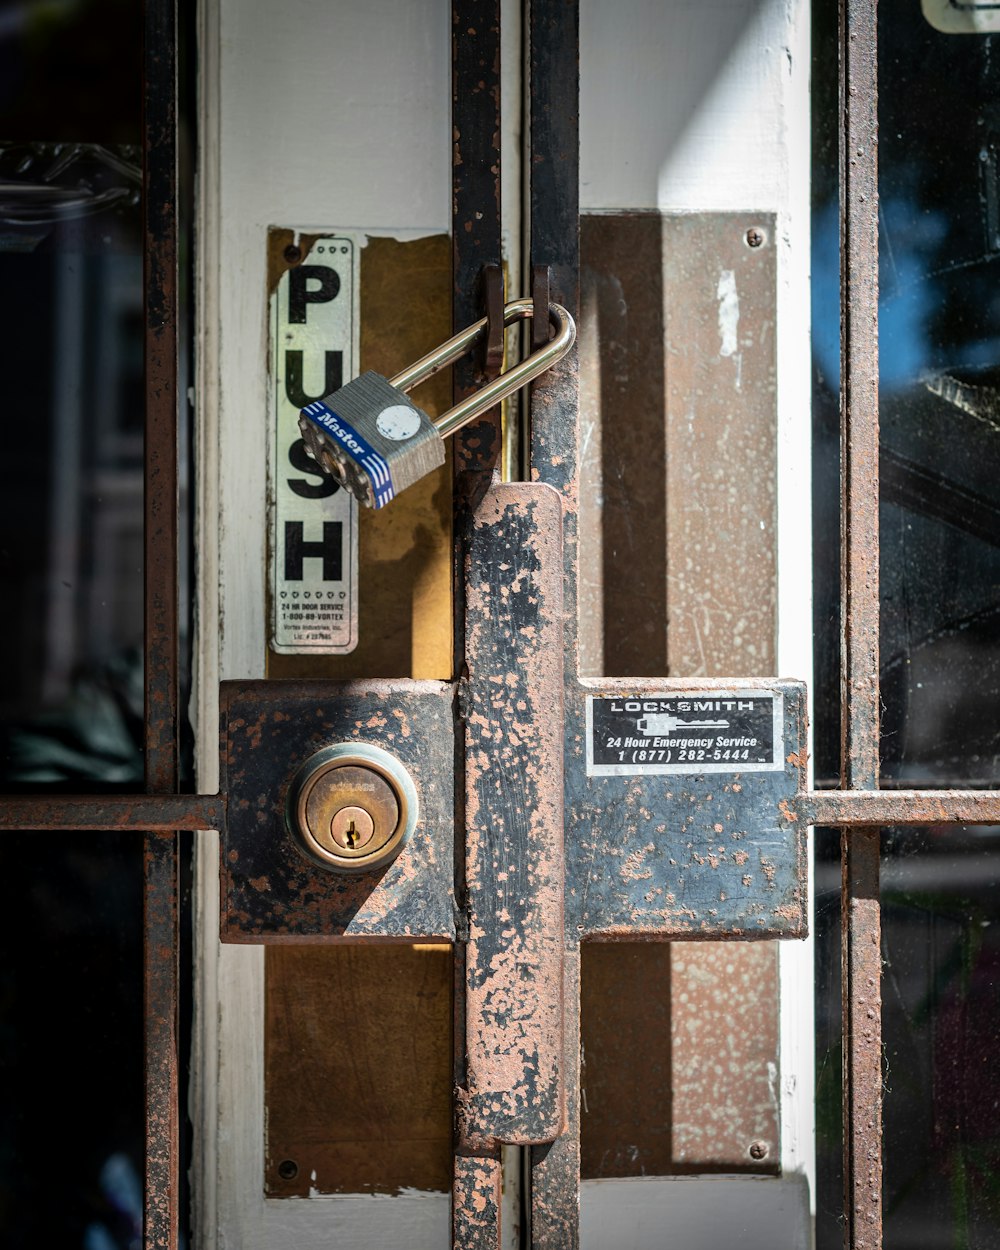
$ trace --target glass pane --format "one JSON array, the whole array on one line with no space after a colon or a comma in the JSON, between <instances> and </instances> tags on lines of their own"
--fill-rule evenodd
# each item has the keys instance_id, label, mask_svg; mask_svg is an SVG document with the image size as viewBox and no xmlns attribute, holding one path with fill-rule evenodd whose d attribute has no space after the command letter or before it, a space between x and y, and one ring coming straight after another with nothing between
<instances>
[{"instance_id":1,"label":"glass pane","mask_svg":"<svg viewBox=\"0 0 1000 1250\"><path fill-rule=\"evenodd\" d=\"M879 56L882 784L995 788L1000 777L1000 478L1000 267L1000 197L996 163L1000 133L1000 47L992 36L937 33L909 0L884 0L879 6ZM885 1247L979 1250L1000 1240L1000 1059L993 1041L1000 1030L999 828L887 830L883 839ZM839 741L838 638L838 386L836 13L815 6L814 329L816 584L816 772L819 785L836 785ZM840 1095L839 839L834 831L816 831L818 1246L841 1246Z\"/></svg>"},{"instance_id":2,"label":"glass pane","mask_svg":"<svg viewBox=\"0 0 1000 1250\"><path fill-rule=\"evenodd\" d=\"M135 0L74 0L68 3L0 4L0 337L4 367L4 443L0 463L0 642L6 661L0 674L0 791L135 790L143 776L143 345L141 176L142 6ZM142 961L142 838L134 834L25 832L0 840L0 871L10 887L3 917L4 960L0 974L0 1243L108 1250L141 1244L144 1128Z\"/></svg>"}]
</instances>

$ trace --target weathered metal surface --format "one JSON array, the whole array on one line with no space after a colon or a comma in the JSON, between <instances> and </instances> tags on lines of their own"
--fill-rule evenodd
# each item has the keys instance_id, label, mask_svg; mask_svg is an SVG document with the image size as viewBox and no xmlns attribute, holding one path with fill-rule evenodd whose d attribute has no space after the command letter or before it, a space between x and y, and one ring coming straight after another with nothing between
<instances>
[{"instance_id":1,"label":"weathered metal surface","mask_svg":"<svg viewBox=\"0 0 1000 1250\"><path fill-rule=\"evenodd\" d=\"M0 830L76 829L83 830L131 829L137 832L179 830L222 830L225 817L225 795L86 794L82 795L5 795L0 806ZM872 791L807 790L795 796L794 811L803 824L819 826L897 826L939 824L1000 824L1000 791L916 790L901 789Z\"/></svg>"},{"instance_id":2,"label":"weathered metal surface","mask_svg":"<svg viewBox=\"0 0 1000 1250\"><path fill-rule=\"evenodd\" d=\"M779 1046L779 987L776 944L738 942L670 943L670 1064L675 1092L669 1122L671 1173L733 1172L778 1173L780 1161L780 1117L777 1097Z\"/></svg>"},{"instance_id":3,"label":"weathered metal surface","mask_svg":"<svg viewBox=\"0 0 1000 1250\"><path fill-rule=\"evenodd\" d=\"M844 1197L847 1243L851 1250L877 1250L881 1245L882 1173L882 1122L883 1066L881 1020L881 936L879 883L879 829L852 828L842 830L841 847L842 873L842 965L844 1081Z\"/></svg>"},{"instance_id":4,"label":"weathered metal surface","mask_svg":"<svg viewBox=\"0 0 1000 1250\"><path fill-rule=\"evenodd\" d=\"M842 120L839 144L841 215L841 662L842 718L841 785L848 790L877 790L879 773L879 559L877 44L876 0L840 0L840 112ZM882 1180L881 1107L882 1103L881 980L878 831L846 828L842 836L843 1104L845 1243L852 1250L878 1250L882 1243Z\"/></svg>"},{"instance_id":5,"label":"weathered metal surface","mask_svg":"<svg viewBox=\"0 0 1000 1250\"><path fill-rule=\"evenodd\" d=\"M853 791L809 791L799 800L804 818L814 826L883 826L921 825L945 823L972 824L1000 824L1000 791L907 790Z\"/></svg>"},{"instance_id":6,"label":"weathered metal surface","mask_svg":"<svg viewBox=\"0 0 1000 1250\"><path fill-rule=\"evenodd\" d=\"M156 792L175 791L177 782L178 705L177 374L177 260L176 23L175 0L158 0L146 6L143 212L144 216L145 383L146 391L144 439L145 469L144 494L145 678L145 763L147 788Z\"/></svg>"},{"instance_id":7,"label":"weathered metal surface","mask_svg":"<svg viewBox=\"0 0 1000 1250\"><path fill-rule=\"evenodd\" d=\"M783 767L778 771L700 772L694 763L689 772L671 775L586 776L584 705L586 695L619 696L623 700L695 691L695 697L733 688L730 683L632 682L620 679L613 681L589 680L568 701L575 705L569 723L582 728L567 742L567 926L571 932L608 937L721 936L755 937L804 935L807 922L805 824L795 805L804 787L806 762L806 691L801 683L761 681L753 688L780 697L784 728Z\"/></svg>"},{"instance_id":8,"label":"weathered metal surface","mask_svg":"<svg viewBox=\"0 0 1000 1250\"><path fill-rule=\"evenodd\" d=\"M842 651L842 772L844 788L875 790L878 783L879 559L878 280L877 99L875 0L841 0L841 105L840 168L842 283L841 295Z\"/></svg>"},{"instance_id":9,"label":"weathered metal surface","mask_svg":"<svg viewBox=\"0 0 1000 1250\"><path fill-rule=\"evenodd\" d=\"M501 1191L502 1175L500 1153L498 1148L491 1154L479 1154L468 1156L461 1154L455 1156L452 1195L452 1243L456 1250L501 1250Z\"/></svg>"},{"instance_id":10,"label":"weathered metal surface","mask_svg":"<svg viewBox=\"0 0 1000 1250\"><path fill-rule=\"evenodd\" d=\"M453 152L452 203L452 318L455 332L484 314L482 276L487 266L501 266L501 81L500 0L452 0L452 114ZM499 406L449 439L453 448L454 546L453 628L456 671L461 672L466 657L464 564L472 535L475 510L491 487L503 448L501 410ZM498 1147L485 1154L456 1154L452 1200L452 1245L494 1250L500 1245L500 1164ZM454 1089L467 1089L466 1026L466 968L472 969L466 942L456 944L454 967ZM479 387L492 359L458 361L452 370L453 400L457 403ZM456 839L455 876L464 893L466 846L462 833ZM464 830L466 787L460 784L455 795L455 828ZM465 742L461 724L455 738L456 775L462 776Z\"/></svg>"},{"instance_id":11,"label":"weathered metal surface","mask_svg":"<svg viewBox=\"0 0 1000 1250\"><path fill-rule=\"evenodd\" d=\"M559 0L532 0L527 19L529 93L530 173L529 208L530 266L548 265L551 298L565 307L579 324L579 16L577 4ZM579 674L577 585L579 489L578 458L578 348L534 384L531 393L529 455L532 479L547 482L562 495L563 517L565 614L562 655L566 690L569 694ZM531 1246L548 1250L573 1250L579 1243L579 935L568 921L564 954L564 1034L563 1078L566 1094L567 1129L553 1144L531 1148ZM566 703L564 767L571 767L571 753L581 732L579 699L575 717L571 697Z\"/></svg>"},{"instance_id":12,"label":"weathered metal surface","mask_svg":"<svg viewBox=\"0 0 1000 1250\"><path fill-rule=\"evenodd\" d=\"M216 795L144 795L124 794L92 795L23 795L5 796L0 804L0 829L65 829L88 830L129 829L139 831L162 830L222 830L225 811L224 798Z\"/></svg>"},{"instance_id":13,"label":"weathered metal surface","mask_svg":"<svg viewBox=\"0 0 1000 1250\"><path fill-rule=\"evenodd\" d=\"M481 1150L495 1143L528 1144L553 1140L563 1127L561 962L563 938L562 643L562 599L561 500L547 485L500 484L484 497L474 517L466 564L465 802L466 828L465 884L469 934L466 950L465 1023L466 1072L457 1107L460 1139L467 1148Z\"/></svg>"},{"instance_id":14,"label":"weathered metal surface","mask_svg":"<svg viewBox=\"0 0 1000 1250\"><path fill-rule=\"evenodd\" d=\"M777 287L774 214L674 213L662 218L662 263L663 271L666 522L666 610L653 618L666 635L667 673L690 678L777 672L776 457ZM746 232L757 226L760 244L749 246Z\"/></svg>"},{"instance_id":15,"label":"weathered metal surface","mask_svg":"<svg viewBox=\"0 0 1000 1250\"><path fill-rule=\"evenodd\" d=\"M501 158L500 145L500 0L454 0L452 7L452 124L453 135L452 230L453 325L456 332L483 316L485 293L482 280L484 265L499 265L502 254L500 220ZM463 431L454 441L457 497L473 503L486 491L501 450L501 420L499 406ZM485 356L478 361L456 362L453 372L455 402L464 397L484 381Z\"/></svg>"},{"instance_id":16,"label":"weathered metal surface","mask_svg":"<svg viewBox=\"0 0 1000 1250\"><path fill-rule=\"evenodd\" d=\"M554 1143L531 1147L530 1225L532 1250L579 1250L580 1106L580 1042L579 1019L580 985L580 947L573 934L567 934L563 957L563 993L565 1005L564 1045L562 1067L566 1099L566 1130Z\"/></svg>"},{"instance_id":17,"label":"weathered metal surface","mask_svg":"<svg viewBox=\"0 0 1000 1250\"><path fill-rule=\"evenodd\" d=\"M179 977L178 862L176 835L167 833L146 835L144 862L144 1023L146 1103L146 1132L144 1236L145 1247L176 1248L180 1223L180 1180L178 987Z\"/></svg>"},{"instance_id":18,"label":"weathered metal surface","mask_svg":"<svg viewBox=\"0 0 1000 1250\"><path fill-rule=\"evenodd\" d=\"M144 665L145 699L144 760L146 788L152 792L171 792L177 789L179 760L177 340L178 301L177 28L176 0L156 0L145 5L143 151L145 372L144 455ZM144 1177L144 1246L176 1250L180 1236L180 1181L177 1012L179 999L178 838L159 833L145 838L144 939L146 1146Z\"/></svg>"},{"instance_id":19,"label":"weathered metal surface","mask_svg":"<svg viewBox=\"0 0 1000 1250\"><path fill-rule=\"evenodd\" d=\"M226 941L274 942L343 937L452 938L454 931L453 851L453 690L449 684L432 682L361 682L338 685L303 682L223 682L220 693L222 745L221 783L228 796L228 818L222 846L222 938ZM285 826L284 806L289 785L298 768L318 750L339 743L369 743L397 757L416 785L420 812L414 831L393 863L371 872L351 875L325 870L307 858Z\"/></svg>"}]
</instances>

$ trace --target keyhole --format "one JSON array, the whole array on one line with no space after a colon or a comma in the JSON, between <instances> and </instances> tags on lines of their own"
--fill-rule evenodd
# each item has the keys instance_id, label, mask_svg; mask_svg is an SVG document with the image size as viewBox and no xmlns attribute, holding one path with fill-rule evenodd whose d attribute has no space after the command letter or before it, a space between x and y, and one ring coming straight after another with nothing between
<instances>
[{"instance_id":1,"label":"keyhole","mask_svg":"<svg viewBox=\"0 0 1000 1250\"><path fill-rule=\"evenodd\" d=\"M360 806L349 805L339 809L332 817L330 832L334 842L342 848L350 850L360 850L370 842L375 832L374 821L370 813Z\"/></svg>"}]
</instances>

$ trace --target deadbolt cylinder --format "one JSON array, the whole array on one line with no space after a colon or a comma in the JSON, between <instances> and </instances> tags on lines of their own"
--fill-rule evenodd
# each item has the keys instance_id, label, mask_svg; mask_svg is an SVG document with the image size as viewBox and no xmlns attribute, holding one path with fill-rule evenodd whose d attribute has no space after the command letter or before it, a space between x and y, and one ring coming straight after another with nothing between
<instances>
[{"instance_id":1,"label":"deadbolt cylinder","mask_svg":"<svg viewBox=\"0 0 1000 1250\"><path fill-rule=\"evenodd\" d=\"M314 861L332 870L355 873L372 871L389 863L400 852L417 820L417 793L411 778L400 762L389 753L370 744L346 743L323 748L308 759L296 772L290 783L286 805L286 824L301 850Z\"/></svg>"}]
</instances>

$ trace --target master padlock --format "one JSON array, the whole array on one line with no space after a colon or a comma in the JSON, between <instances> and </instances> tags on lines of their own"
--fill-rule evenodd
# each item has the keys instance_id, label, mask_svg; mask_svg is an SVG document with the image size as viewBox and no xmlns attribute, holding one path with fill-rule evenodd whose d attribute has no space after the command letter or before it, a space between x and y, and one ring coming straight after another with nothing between
<instances>
[{"instance_id":1,"label":"master padlock","mask_svg":"<svg viewBox=\"0 0 1000 1250\"><path fill-rule=\"evenodd\" d=\"M308 452L326 472L348 489L359 501L374 509L384 507L401 491L445 462L444 438L471 421L544 372L564 356L573 345L577 331L571 315L560 305L549 303L549 319L556 333L544 346L436 419L432 419L410 400L407 391L463 355L488 328L485 316L389 380L375 372L366 372L329 395L304 407L299 414L299 426ZM534 315L533 299L521 298L505 304L503 325Z\"/></svg>"}]
</instances>

